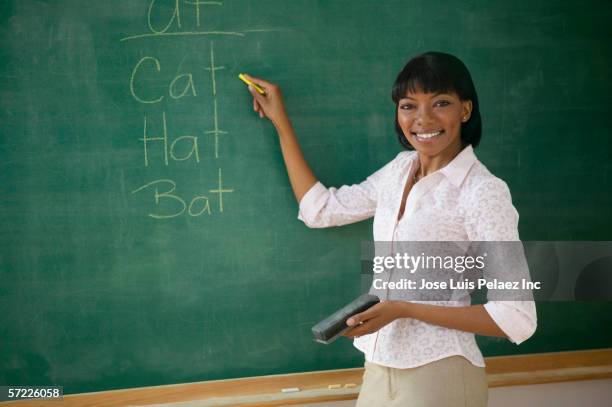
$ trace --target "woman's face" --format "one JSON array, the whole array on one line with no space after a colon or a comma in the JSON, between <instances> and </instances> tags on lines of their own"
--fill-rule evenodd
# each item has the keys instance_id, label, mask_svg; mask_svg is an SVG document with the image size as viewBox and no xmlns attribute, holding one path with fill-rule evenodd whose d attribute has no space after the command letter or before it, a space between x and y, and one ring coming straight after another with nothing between
<instances>
[{"instance_id":1,"label":"woman's face","mask_svg":"<svg viewBox=\"0 0 612 407\"><path fill-rule=\"evenodd\" d=\"M414 93L408 92L405 97L399 100L397 115L399 125L410 144L420 153L430 157L442 155L454 155L461 150L461 124L469 119L472 108L472 101L461 101L456 93L428 93L418 92Z\"/></svg>"}]
</instances>

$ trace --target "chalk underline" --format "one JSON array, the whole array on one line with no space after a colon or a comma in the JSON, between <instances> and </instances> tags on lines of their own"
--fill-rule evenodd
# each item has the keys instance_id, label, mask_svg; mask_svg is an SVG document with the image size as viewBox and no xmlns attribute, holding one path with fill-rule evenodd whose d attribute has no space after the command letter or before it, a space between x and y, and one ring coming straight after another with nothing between
<instances>
[{"instance_id":1,"label":"chalk underline","mask_svg":"<svg viewBox=\"0 0 612 407\"><path fill-rule=\"evenodd\" d=\"M258 29L244 30L239 32L227 31L206 31L184 32L155 33L148 33L130 36L120 39L120 42L136 39L151 37L178 36L202 36L215 35L234 36L243 37L249 32L260 32L283 31L288 31L288 29L280 28L273 28L271 29Z\"/></svg>"}]
</instances>

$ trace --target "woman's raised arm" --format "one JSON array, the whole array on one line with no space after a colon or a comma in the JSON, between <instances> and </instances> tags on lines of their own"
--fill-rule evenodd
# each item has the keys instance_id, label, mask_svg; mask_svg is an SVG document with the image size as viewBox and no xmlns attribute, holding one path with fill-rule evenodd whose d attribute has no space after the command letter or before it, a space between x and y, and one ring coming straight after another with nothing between
<instances>
[{"instance_id":1,"label":"woman's raised arm","mask_svg":"<svg viewBox=\"0 0 612 407\"><path fill-rule=\"evenodd\" d=\"M261 118L267 117L273 123L279 136L280 144L284 160L292 188L296 198L299 203L304 195L310 190L317 180L305 159L285 108L280 88L276 85L262 79L247 75L243 75L248 79L262 87L266 91L264 96L251 86L249 86L249 90L253 96L253 109L258 112Z\"/></svg>"}]
</instances>

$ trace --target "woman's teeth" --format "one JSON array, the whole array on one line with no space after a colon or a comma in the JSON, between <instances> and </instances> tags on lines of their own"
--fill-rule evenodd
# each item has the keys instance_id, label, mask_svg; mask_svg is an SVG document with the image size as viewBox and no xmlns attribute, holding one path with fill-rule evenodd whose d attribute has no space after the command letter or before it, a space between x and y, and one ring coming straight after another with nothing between
<instances>
[{"instance_id":1,"label":"woman's teeth","mask_svg":"<svg viewBox=\"0 0 612 407\"><path fill-rule=\"evenodd\" d=\"M440 131L428 133L413 133L413 135L419 139L430 139L434 137L438 136L443 133L443 130L440 130Z\"/></svg>"}]
</instances>

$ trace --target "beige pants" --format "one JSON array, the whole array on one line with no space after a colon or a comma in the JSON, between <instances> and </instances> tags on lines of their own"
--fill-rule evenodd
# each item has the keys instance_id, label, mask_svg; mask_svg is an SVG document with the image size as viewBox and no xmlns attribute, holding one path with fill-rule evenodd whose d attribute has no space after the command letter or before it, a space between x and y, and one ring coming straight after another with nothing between
<instances>
[{"instance_id":1,"label":"beige pants","mask_svg":"<svg viewBox=\"0 0 612 407\"><path fill-rule=\"evenodd\" d=\"M414 368L402 369L397 369L366 362L362 385L357 402L356 407L445 407L449 406L474 407L486 407L488 398L488 387L484 368L474 366L468 360L461 356L452 356Z\"/></svg>"}]
</instances>

